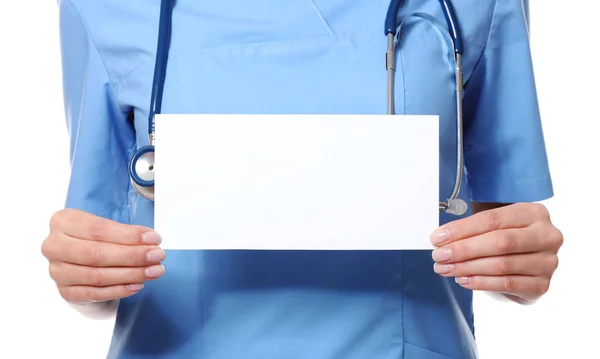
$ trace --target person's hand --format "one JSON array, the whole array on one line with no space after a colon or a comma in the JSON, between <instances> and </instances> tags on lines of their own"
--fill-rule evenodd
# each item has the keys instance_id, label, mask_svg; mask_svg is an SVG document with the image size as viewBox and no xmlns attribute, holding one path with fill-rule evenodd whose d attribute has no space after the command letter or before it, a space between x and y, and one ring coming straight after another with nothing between
<instances>
[{"instance_id":1,"label":"person's hand","mask_svg":"<svg viewBox=\"0 0 600 359\"><path fill-rule=\"evenodd\" d=\"M55 213L50 222L50 232L42 245L42 254L48 259L50 276L56 283L61 296L70 304L84 304L114 300L130 296L140 291L145 281L155 279L163 275L165 269L160 263L165 259L165 252L157 246L161 240L157 233L145 227L122 224L77 210L67 209Z\"/></svg>"},{"instance_id":2,"label":"person's hand","mask_svg":"<svg viewBox=\"0 0 600 359\"><path fill-rule=\"evenodd\" d=\"M545 207L539 204L520 203L480 212L468 217L443 225L432 234L431 241L437 248L433 251L434 271L442 276L455 277L458 284L468 289L501 293L508 298L520 303L531 303L548 291L551 279L558 265L558 252L563 242L563 237L560 231L551 223L549 215Z\"/></svg>"}]
</instances>

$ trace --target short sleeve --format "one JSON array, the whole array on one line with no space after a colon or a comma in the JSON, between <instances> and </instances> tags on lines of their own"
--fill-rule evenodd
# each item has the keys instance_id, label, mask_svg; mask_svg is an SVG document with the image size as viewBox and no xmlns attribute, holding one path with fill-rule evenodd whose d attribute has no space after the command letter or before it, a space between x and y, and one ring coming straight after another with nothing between
<instances>
[{"instance_id":1,"label":"short sleeve","mask_svg":"<svg viewBox=\"0 0 600 359\"><path fill-rule=\"evenodd\" d=\"M127 112L122 110L116 103L108 73L79 13L71 1L59 1L60 23L60 37L65 114L70 138L70 156L71 170L66 203L66 208L76 208L100 216L122 222L129 221L128 206L129 179L127 169L127 159L134 146L134 133L131 125L128 121Z\"/></svg>"},{"instance_id":2,"label":"short sleeve","mask_svg":"<svg viewBox=\"0 0 600 359\"><path fill-rule=\"evenodd\" d=\"M465 153L465 164L471 200L475 202L498 202L505 203L541 201L552 196L553 192L538 103L529 41L528 2L524 0L497 0L488 40L480 60L465 89L465 135L464 139Z\"/></svg>"}]
</instances>

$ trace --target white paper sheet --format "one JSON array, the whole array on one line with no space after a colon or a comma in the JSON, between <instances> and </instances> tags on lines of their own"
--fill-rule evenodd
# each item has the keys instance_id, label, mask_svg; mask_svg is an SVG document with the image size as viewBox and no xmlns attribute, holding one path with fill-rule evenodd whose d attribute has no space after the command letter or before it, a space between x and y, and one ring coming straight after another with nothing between
<instances>
[{"instance_id":1,"label":"white paper sheet","mask_svg":"<svg viewBox=\"0 0 600 359\"><path fill-rule=\"evenodd\" d=\"M439 224L438 116L331 115L158 115L156 119L155 192L155 228L163 238L162 248L168 249L332 250L379 250L432 249L428 236Z\"/></svg>"}]
</instances>

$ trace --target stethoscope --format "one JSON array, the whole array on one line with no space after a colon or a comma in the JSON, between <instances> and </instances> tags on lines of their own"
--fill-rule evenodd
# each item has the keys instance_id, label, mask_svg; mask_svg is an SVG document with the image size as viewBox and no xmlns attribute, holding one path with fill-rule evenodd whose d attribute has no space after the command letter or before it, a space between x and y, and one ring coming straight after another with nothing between
<instances>
[{"instance_id":1,"label":"stethoscope","mask_svg":"<svg viewBox=\"0 0 600 359\"><path fill-rule=\"evenodd\" d=\"M161 113L161 108L171 37L172 14L175 0L161 0L158 40L150 105L148 117L148 125L149 145L142 147L136 151L129 161L129 168L130 178L132 185L139 195L148 200L154 200L154 171L155 115ZM453 189L448 199L444 202L439 202L439 211L460 216L467 211L467 203L458 197L462 181L463 155L463 114L462 107L463 85L462 62L463 43L456 16L450 0L439 0L443 10L452 40L455 60L457 131L456 175ZM391 0L385 22L385 34L387 38L386 67L388 75L388 115L394 115L394 96L395 48L400 39L396 15L403 0Z\"/></svg>"}]
</instances>

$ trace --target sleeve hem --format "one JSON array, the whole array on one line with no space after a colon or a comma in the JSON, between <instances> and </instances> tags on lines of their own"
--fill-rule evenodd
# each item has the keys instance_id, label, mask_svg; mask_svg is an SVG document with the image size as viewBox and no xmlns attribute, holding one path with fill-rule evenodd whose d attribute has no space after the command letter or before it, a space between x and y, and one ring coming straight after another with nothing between
<instances>
[{"instance_id":1,"label":"sleeve hem","mask_svg":"<svg viewBox=\"0 0 600 359\"><path fill-rule=\"evenodd\" d=\"M524 181L504 182L500 184L489 181L479 181L469 178L469 183L470 201L475 202L506 203L531 202L537 202L549 199L554 196L554 192L551 179L548 175L544 177L530 181Z\"/></svg>"}]
</instances>

